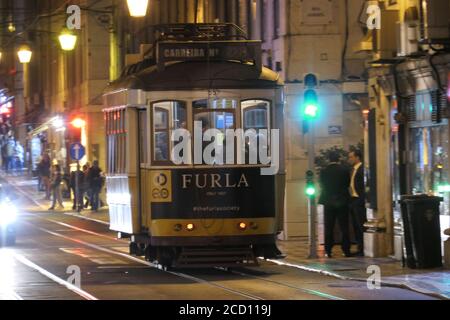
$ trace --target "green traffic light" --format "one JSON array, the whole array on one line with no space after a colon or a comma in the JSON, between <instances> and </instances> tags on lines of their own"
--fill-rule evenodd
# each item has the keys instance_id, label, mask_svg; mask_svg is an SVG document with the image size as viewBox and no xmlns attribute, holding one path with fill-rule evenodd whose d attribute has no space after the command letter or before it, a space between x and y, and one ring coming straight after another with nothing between
<instances>
[{"instance_id":1,"label":"green traffic light","mask_svg":"<svg viewBox=\"0 0 450 320\"><path fill-rule=\"evenodd\" d=\"M310 196L311 197L315 195L316 191L315 187L310 185L311 186L307 186L306 191L306 195Z\"/></svg>"},{"instance_id":2,"label":"green traffic light","mask_svg":"<svg viewBox=\"0 0 450 320\"><path fill-rule=\"evenodd\" d=\"M307 104L309 105L306 105L304 113L305 113L305 117L306 116L309 118L315 118L317 117L318 109L317 105L311 104Z\"/></svg>"},{"instance_id":3,"label":"green traffic light","mask_svg":"<svg viewBox=\"0 0 450 320\"><path fill-rule=\"evenodd\" d=\"M310 89L305 91L304 100L304 107L303 114L304 112L304 117L309 120L316 119L318 115L319 109L318 102L318 98L317 94L315 90Z\"/></svg>"}]
</instances>

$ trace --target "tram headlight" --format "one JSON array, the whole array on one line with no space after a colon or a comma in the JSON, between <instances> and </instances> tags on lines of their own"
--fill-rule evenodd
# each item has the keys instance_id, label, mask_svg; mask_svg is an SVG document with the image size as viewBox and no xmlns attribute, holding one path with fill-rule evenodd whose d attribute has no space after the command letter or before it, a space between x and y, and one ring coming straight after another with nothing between
<instances>
[{"instance_id":1,"label":"tram headlight","mask_svg":"<svg viewBox=\"0 0 450 320\"><path fill-rule=\"evenodd\" d=\"M244 222L240 222L238 226L240 230L246 230L247 228L247 224Z\"/></svg>"},{"instance_id":2,"label":"tram headlight","mask_svg":"<svg viewBox=\"0 0 450 320\"><path fill-rule=\"evenodd\" d=\"M177 232L182 230L182 225L180 224L175 224L173 229L175 230L173 231L177 231Z\"/></svg>"},{"instance_id":3,"label":"tram headlight","mask_svg":"<svg viewBox=\"0 0 450 320\"><path fill-rule=\"evenodd\" d=\"M17 217L17 211L16 207L12 204L10 203L4 202L0 204L0 226L7 226L15 222Z\"/></svg>"},{"instance_id":4,"label":"tram headlight","mask_svg":"<svg viewBox=\"0 0 450 320\"><path fill-rule=\"evenodd\" d=\"M189 223L186 225L186 229L189 231L193 231L195 229L195 225L193 223Z\"/></svg>"}]
</instances>

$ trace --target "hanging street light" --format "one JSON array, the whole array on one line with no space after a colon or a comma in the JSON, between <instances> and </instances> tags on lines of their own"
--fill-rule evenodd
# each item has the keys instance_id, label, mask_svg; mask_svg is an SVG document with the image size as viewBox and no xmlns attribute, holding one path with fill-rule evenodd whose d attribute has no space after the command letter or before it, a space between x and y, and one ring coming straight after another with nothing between
<instances>
[{"instance_id":1,"label":"hanging street light","mask_svg":"<svg viewBox=\"0 0 450 320\"><path fill-rule=\"evenodd\" d=\"M69 30L65 28L61 32L61 33L58 38L62 50L67 51L73 51L77 42L77 37L74 33Z\"/></svg>"},{"instance_id":2,"label":"hanging street light","mask_svg":"<svg viewBox=\"0 0 450 320\"><path fill-rule=\"evenodd\" d=\"M128 7L130 12L131 17L142 17L146 16L147 12L148 4L149 0L127 0Z\"/></svg>"},{"instance_id":3,"label":"hanging street light","mask_svg":"<svg viewBox=\"0 0 450 320\"><path fill-rule=\"evenodd\" d=\"M19 59L20 63L25 64L29 63L31 61L32 53L32 52L29 46L27 45L22 45L19 49L18 54L17 52Z\"/></svg>"}]
</instances>

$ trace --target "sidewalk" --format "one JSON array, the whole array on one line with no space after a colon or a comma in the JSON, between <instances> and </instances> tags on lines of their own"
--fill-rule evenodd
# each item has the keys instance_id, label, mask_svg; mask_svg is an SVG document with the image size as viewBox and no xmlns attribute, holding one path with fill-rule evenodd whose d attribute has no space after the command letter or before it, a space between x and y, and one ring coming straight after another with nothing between
<instances>
[{"instance_id":1,"label":"sidewalk","mask_svg":"<svg viewBox=\"0 0 450 320\"><path fill-rule=\"evenodd\" d=\"M450 300L450 271L442 268L429 270L415 270L402 267L401 262L390 258L343 258L339 246L335 246L333 254L337 258L329 259L324 258L323 245L318 249L319 259L308 259L308 245L307 238L293 241L278 241L278 247L287 257L281 260L270 260L274 263L319 273L342 279L362 281L366 282L371 273L366 272L369 266L379 266L381 273L381 283L384 285L400 287ZM50 207L50 201L44 200L44 194L37 191L37 179L31 179L27 177L11 176L0 172L0 177L31 199L43 212ZM99 222L105 224L109 224L108 208L102 208L99 212L83 211L79 214L71 210L73 202L65 201L65 209L57 212Z\"/></svg>"},{"instance_id":2,"label":"sidewalk","mask_svg":"<svg viewBox=\"0 0 450 320\"><path fill-rule=\"evenodd\" d=\"M43 211L47 211L51 205L51 201L45 199L45 193L38 191L37 185L38 183L37 178L31 178L25 175L21 176L11 175L1 172L0 174L0 178L5 180L9 184L15 187L20 192L33 201L38 208ZM63 199L64 209L58 209L53 212L57 212L86 219L109 225L108 207L101 207L97 212L93 212L89 209L85 209L80 213L72 210L73 202L70 200Z\"/></svg>"},{"instance_id":3,"label":"sidewalk","mask_svg":"<svg viewBox=\"0 0 450 320\"><path fill-rule=\"evenodd\" d=\"M286 259L271 261L277 264L286 265L304 270L315 272L347 280L354 280L366 282L373 273L367 271L369 266L379 266L381 273L381 281L382 285L400 287L446 299L450 299L450 270L442 268L425 270L402 268L402 262L391 258L370 258L362 257L348 258L342 257L342 252L338 246L333 247L333 259L324 258L324 250L322 245L318 252L319 259L308 259L308 242L306 238L302 240L288 241L278 241L278 248L286 255ZM352 251L356 251L355 247Z\"/></svg>"}]
</instances>

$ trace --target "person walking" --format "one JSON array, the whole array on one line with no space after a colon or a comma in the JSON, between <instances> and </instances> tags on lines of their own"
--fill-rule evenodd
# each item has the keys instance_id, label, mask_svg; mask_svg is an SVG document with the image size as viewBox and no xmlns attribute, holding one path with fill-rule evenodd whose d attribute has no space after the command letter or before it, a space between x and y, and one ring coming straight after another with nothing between
<instances>
[{"instance_id":1,"label":"person walking","mask_svg":"<svg viewBox=\"0 0 450 320\"><path fill-rule=\"evenodd\" d=\"M52 198L52 206L48 209L51 210L55 210L55 207L57 201L61 209L64 209L61 192L61 186L62 178L61 169L59 165L54 165L53 170L51 181Z\"/></svg>"},{"instance_id":2,"label":"person walking","mask_svg":"<svg viewBox=\"0 0 450 320\"><path fill-rule=\"evenodd\" d=\"M325 251L328 258L332 258L332 249L334 245L334 227L337 220L342 234L341 245L344 256L351 257L350 247L349 226L349 213L348 209L349 203L349 199L348 188L350 180L349 173L345 167L339 163L339 154L332 152L329 156L329 165L320 172L320 176L321 194L318 202L324 206L325 240Z\"/></svg>"},{"instance_id":3,"label":"person walking","mask_svg":"<svg viewBox=\"0 0 450 320\"><path fill-rule=\"evenodd\" d=\"M356 256L364 256L364 224L367 220L365 201L364 167L362 163L362 152L358 150L349 152L348 160L352 168L351 172L349 192L351 197L350 206L350 214L357 244L357 249Z\"/></svg>"},{"instance_id":4,"label":"person walking","mask_svg":"<svg viewBox=\"0 0 450 320\"><path fill-rule=\"evenodd\" d=\"M102 186L102 170L100 169L99 164L97 160L95 160L92 166L89 170L88 175L88 180L89 186L91 193L91 200L90 198L92 211L98 211L99 203L99 196Z\"/></svg>"}]
</instances>

